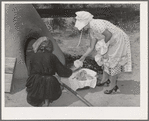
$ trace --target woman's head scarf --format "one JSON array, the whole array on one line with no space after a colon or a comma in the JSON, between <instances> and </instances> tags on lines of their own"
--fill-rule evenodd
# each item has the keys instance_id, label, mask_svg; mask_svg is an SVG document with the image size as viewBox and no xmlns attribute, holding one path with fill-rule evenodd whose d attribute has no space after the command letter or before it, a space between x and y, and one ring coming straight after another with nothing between
<instances>
[{"instance_id":1,"label":"woman's head scarf","mask_svg":"<svg viewBox=\"0 0 149 121\"><path fill-rule=\"evenodd\" d=\"M40 39L39 37L33 45L32 44L33 50L35 53L36 53L38 49L42 42L47 41L48 41L47 37L40 37Z\"/></svg>"},{"instance_id":2,"label":"woman's head scarf","mask_svg":"<svg viewBox=\"0 0 149 121\"><path fill-rule=\"evenodd\" d=\"M93 15L90 13L86 11L80 11L76 12L77 17L76 15L76 20L75 27L79 29L77 30L80 30L86 26L93 18Z\"/></svg>"}]
</instances>

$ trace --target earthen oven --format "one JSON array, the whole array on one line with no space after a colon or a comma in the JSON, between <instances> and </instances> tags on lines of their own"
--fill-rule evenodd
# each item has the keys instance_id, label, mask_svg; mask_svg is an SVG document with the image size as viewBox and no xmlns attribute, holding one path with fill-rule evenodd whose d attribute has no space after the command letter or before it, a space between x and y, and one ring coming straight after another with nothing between
<instances>
[{"instance_id":1,"label":"earthen oven","mask_svg":"<svg viewBox=\"0 0 149 121\"><path fill-rule=\"evenodd\" d=\"M34 38L37 38L41 36L46 36L50 38L54 46L54 53L64 65L65 63L65 61L64 56L61 50L51 35L46 26L37 12L33 5L29 4L6 4L5 7L5 57L11 57L16 58L17 61L15 66L14 75L14 79L20 79L27 78L27 69L25 63L25 59L24 61L25 55L24 55L26 43L31 40L32 36Z\"/></svg>"}]
</instances>

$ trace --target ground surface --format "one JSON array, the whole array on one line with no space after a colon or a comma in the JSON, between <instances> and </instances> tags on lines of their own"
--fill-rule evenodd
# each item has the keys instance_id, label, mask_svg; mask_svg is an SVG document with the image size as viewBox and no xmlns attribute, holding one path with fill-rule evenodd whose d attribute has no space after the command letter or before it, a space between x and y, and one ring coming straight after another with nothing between
<instances>
[{"instance_id":1,"label":"ground surface","mask_svg":"<svg viewBox=\"0 0 149 121\"><path fill-rule=\"evenodd\" d=\"M118 84L119 87L121 92L116 94L108 95L103 94L103 91L108 87L97 87L93 89L91 88L78 89L77 92L77 93L88 101L94 106L107 107L117 107L115 106L122 107L139 107L140 105L140 86L139 82L133 81L119 81ZM25 80L21 80L23 81L18 84L16 84L14 85L15 91L14 89L12 94L5 93L5 103L6 107L31 107L26 101L26 97L25 84ZM65 89L62 94L60 98L52 103L50 106L57 106L55 107L68 106L72 107L75 106L87 106L69 91ZM63 79L63 82L67 82L67 79Z\"/></svg>"},{"instance_id":2,"label":"ground surface","mask_svg":"<svg viewBox=\"0 0 149 121\"><path fill-rule=\"evenodd\" d=\"M139 31L136 31L132 33L129 32L130 39L131 43L132 56L133 66L133 72L129 74L121 74L119 78L118 85L120 89L121 93L112 95L107 95L103 94L103 91L107 88L105 87L97 87L93 89L89 88L82 89L77 91L78 94L83 97L87 100L94 106L105 107L109 106L128 107L135 107L140 106L140 35ZM67 32L63 32L65 33L57 34L53 34L54 38L56 39L58 44L62 50L63 52L68 53L74 55L79 55L84 53L87 48L88 44L88 38L84 35L81 44L78 48L76 48L79 38L79 36L71 37L67 36L71 33ZM5 93L5 106L8 107L30 107L30 105L26 102L26 98L25 83L26 79L22 80L14 80L11 93ZM83 103L75 96L70 92L66 90L65 90L59 99L53 102L50 106L87 106ZM66 79L61 80L67 83L68 79Z\"/></svg>"}]
</instances>

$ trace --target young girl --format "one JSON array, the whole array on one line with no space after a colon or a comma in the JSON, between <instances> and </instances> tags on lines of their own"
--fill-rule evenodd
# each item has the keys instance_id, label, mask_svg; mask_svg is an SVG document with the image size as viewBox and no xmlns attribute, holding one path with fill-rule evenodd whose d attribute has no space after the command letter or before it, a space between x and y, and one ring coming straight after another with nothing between
<instances>
[{"instance_id":1,"label":"young girl","mask_svg":"<svg viewBox=\"0 0 149 121\"><path fill-rule=\"evenodd\" d=\"M90 41L90 46L87 50L85 54L79 59L82 63L88 55L96 48L97 52L97 55L95 56L95 60L98 64L99 66L103 66L103 76L101 82L99 82L98 81L97 86L100 86L106 83L109 83L108 79L110 79L110 84L109 89L104 91L105 94L112 94L110 93L115 92L118 90L117 81L118 74L119 74L122 72L130 72L132 71L131 60L131 55L129 37L122 30L108 21L107 20L99 19L93 19L93 15L88 12L84 11L78 11L80 12L76 12L76 20L75 27L79 30L85 29L89 29ZM104 40L100 40L101 36L104 36Z\"/></svg>"}]
</instances>

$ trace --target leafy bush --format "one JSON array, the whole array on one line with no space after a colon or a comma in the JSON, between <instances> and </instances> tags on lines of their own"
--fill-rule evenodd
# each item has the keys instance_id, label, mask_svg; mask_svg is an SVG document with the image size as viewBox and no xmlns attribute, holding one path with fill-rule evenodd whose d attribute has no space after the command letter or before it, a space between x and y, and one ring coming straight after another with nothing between
<instances>
[{"instance_id":1,"label":"leafy bush","mask_svg":"<svg viewBox=\"0 0 149 121\"><path fill-rule=\"evenodd\" d=\"M53 21L52 19L51 24L53 31L56 29L58 29L62 30L66 28L66 23L65 19L64 19L60 17L58 18L53 18Z\"/></svg>"},{"instance_id":2,"label":"leafy bush","mask_svg":"<svg viewBox=\"0 0 149 121\"><path fill-rule=\"evenodd\" d=\"M134 20L125 22L119 21L117 24L118 26L126 32L128 33L132 33L136 31L139 31L140 27L140 17L138 16L136 16Z\"/></svg>"},{"instance_id":3,"label":"leafy bush","mask_svg":"<svg viewBox=\"0 0 149 121\"><path fill-rule=\"evenodd\" d=\"M63 41L59 39L56 39L56 42L59 44L63 44Z\"/></svg>"}]
</instances>

